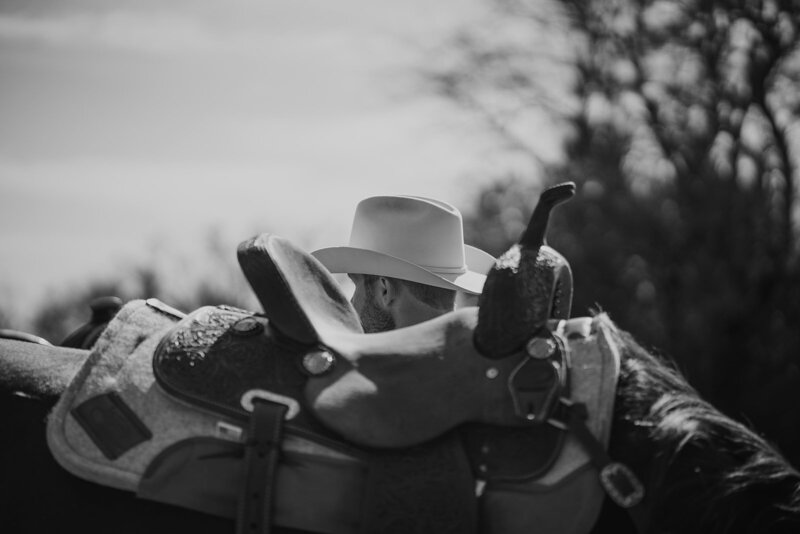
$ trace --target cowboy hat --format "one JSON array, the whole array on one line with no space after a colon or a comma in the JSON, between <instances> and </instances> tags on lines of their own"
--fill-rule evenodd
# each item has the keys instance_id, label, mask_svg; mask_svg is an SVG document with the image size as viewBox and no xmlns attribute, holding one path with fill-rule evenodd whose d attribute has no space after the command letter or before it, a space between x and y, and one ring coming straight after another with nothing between
<instances>
[{"instance_id":1,"label":"cowboy hat","mask_svg":"<svg viewBox=\"0 0 800 534\"><path fill-rule=\"evenodd\" d=\"M457 208L445 202L419 196L375 196L363 200L357 205L348 246L323 248L312 252L313 256L333 273L367 274L391 277L449 289L464 291L471 294L480 294L488 272L496 260L484 251L464 244L462 217Z\"/></svg>"}]
</instances>

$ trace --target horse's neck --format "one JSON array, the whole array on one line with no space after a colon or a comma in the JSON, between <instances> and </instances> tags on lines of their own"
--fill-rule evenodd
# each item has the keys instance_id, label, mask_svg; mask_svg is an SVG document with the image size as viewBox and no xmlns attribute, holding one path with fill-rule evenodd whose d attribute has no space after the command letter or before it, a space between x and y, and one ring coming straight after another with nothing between
<instances>
[{"instance_id":1,"label":"horse's neck","mask_svg":"<svg viewBox=\"0 0 800 534\"><path fill-rule=\"evenodd\" d=\"M9 340L2 340L0 344L0 390L7 393L18 393L46 399L55 399L64 391L91 352L86 350L47 346L33 343Z\"/></svg>"}]
</instances>

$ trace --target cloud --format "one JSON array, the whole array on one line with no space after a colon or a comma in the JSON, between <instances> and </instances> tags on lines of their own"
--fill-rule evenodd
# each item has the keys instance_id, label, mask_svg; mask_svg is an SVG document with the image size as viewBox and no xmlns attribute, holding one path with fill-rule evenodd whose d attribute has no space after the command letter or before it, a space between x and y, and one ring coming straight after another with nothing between
<instances>
[{"instance_id":1,"label":"cloud","mask_svg":"<svg viewBox=\"0 0 800 534\"><path fill-rule=\"evenodd\" d=\"M67 257L77 277L119 253L140 254L153 234L169 243L192 243L197 233L210 225L240 233L252 225L318 246L345 241L354 204L363 196L395 191L452 199L466 189L454 181L472 162L472 142L441 132L442 110L428 102L394 100L414 49L405 45L433 36L460 18L465 0L442 0L431 6L423 0L389 3L364 0L225 0L114 0L5 0L0 3L0 113L6 126L0 135L0 248L11 261L0 261L0 292L5 280L18 290L19 303L51 282L65 283Z\"/></svg>"},{"instance_id":2,"label":"cloud","mask_svg":"<svg viewBox=\"0 0 800 534\"><path fill-rule=\"evenodd\" d=\"M225 45L224 36L196 19L155 12L147 13L122 12L102 13L87 13L59 15L0 15L0 39L33 42L51 46L101 47L153 53L202 52L213 50Z\"/></svg>"},{"instance_id":3,"label":"cloud","mask_svg":"<svg viewBox=\"0 0 800 534\"><path fill-rule=\"evenodd\" d=\"M288 43L300 48L313 47L321 51L345 42L352 51L356 45L362 54L393 41L393 53L402 44L440 38L444 29L453 28L453 21L475 12L476 0L441 0L434 5L418 0L390 4L359 0L348 0L332 3L327 0L283 1L255 2L251 0L203 0L160 2L122 0L113 2L86 0L64 0L56 3L28 0L0 6L0 40L33 43L56 47L99 47L157 54L228 52L247 54L263 54ZM424 9L426 15L419 18L419 12Z\"/></svg>"}]
</instances>

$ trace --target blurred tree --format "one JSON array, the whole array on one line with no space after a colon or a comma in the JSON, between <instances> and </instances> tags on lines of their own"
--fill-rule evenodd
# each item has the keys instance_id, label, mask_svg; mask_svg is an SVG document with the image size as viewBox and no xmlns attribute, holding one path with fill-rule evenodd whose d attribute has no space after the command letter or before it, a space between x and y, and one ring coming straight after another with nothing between
<instances>
[{"instance_id":1,"label":"blurred tree","mask_svg":"<svg viewBox=\"0 0 800 534\"><path fill-rule=\"evenodd\" d=\"M62 297L52 300L49 305L37 311L32 321L32 333L46 339L54 344L58 344L71 332L90 320L91 314L89 303L95 298L105 296L117 296L121 297L125 294L121 289L119 282L100 282L91 284L84 288L74 288Z\"/></svg>"},{"instance_id":2,"label":"blurred tree","mask_svg":"<svg viewBox=\"0 0 800 534\"><path fill-rule=\"evenodd\" d=\"M800 466L800 428L791 407L800 404L800 255L798 194L800 80L800 2L781 0L562 0L558 1L494 0L497 16L493 23L460 32L444 61L435 64L427 75L441 94L479 113L512 151L530 157L531 169L543 168L543 182L577 181L578 198L556 210L549 240L574 266L576 294L574 314L599 306L642 341L672 355L699 391L730 415L750 421ZM498 254L517 238L544 183L510 173L479 192L474 212L465 217L469 239ZM545 162L536 149L536 135L542 135L542 110L547 111L551 135L564 135L564 159Z\"/></svg>"},{"instance_id":3,"label":"blurred tree","mask_svg":"<svg viewBox=\"0 0 800 534\"><path fill-rule=\"evenodd\" d=\"M69 334L91 319L90 302L99 296L117 296L125 302L134 299L156 298L184 312L190 312L202 306L225 304L253 310L261 309L236 261L235 250L218 232L209 231L202 249L190 257L154 250L152 259L145 260L146 264L132 265L124 270L102 280L92 280L54 292L49 302L36 312L31 322L29 332L42 337L55 344L59 343Z\"/></svg>"}]
</instances>

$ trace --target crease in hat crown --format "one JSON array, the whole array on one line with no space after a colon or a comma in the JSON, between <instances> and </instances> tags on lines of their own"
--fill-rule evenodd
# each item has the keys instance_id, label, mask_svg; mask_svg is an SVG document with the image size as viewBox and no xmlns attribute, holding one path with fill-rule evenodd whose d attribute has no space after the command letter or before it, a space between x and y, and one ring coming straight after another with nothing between
<instances>
[{"instance_id":1,"label":"crease in hat crown","mask_svg":"<svg viewBox=\"0 0 800 534\"><path fill-rule=\"evenodd\" d=\"M486 273L495 259L481 250L464 244L462 218L458 209L448 203L424 197L405 195L368 197L359 202L355 210L348 246L323 248L311 253L332 272L389 276L435 286L466 291L476 294L481 292Z\"/></svg>"},{"instance_id":2,"label":"crease in hat crown","mask_svg":"<svg viewBox=\"0 0 800 534\"><path fill-rule=\"evenodd\" d=\"M412 263L431 271L446 274L462 274L467 271L463 245L463 224L460 212L450 204L423 197L409 196L375 196L363 200L357 205L349 241L349 247L375 251Z\"/></svg>"}]
</instances>

